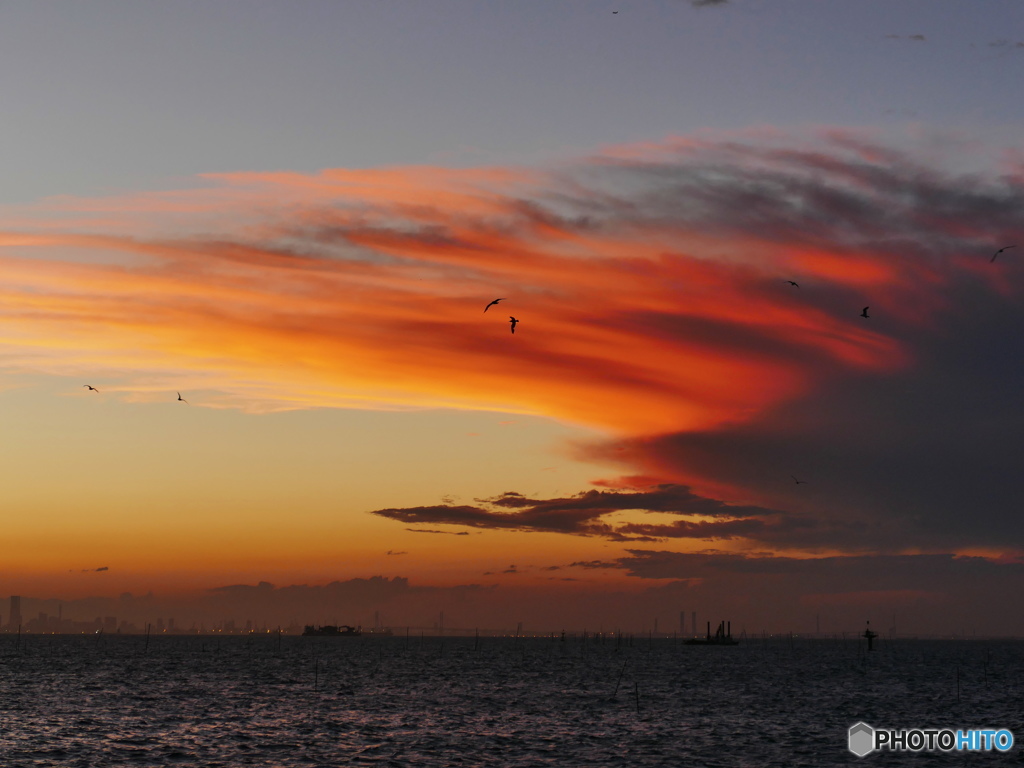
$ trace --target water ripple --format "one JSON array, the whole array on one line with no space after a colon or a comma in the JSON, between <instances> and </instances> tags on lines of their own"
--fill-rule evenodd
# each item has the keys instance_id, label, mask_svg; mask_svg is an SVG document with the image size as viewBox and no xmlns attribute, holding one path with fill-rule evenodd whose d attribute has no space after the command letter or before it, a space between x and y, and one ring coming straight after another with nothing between
<instances>
[{"instance_id":1,"label":"water ripple","mask_svg":"<svg viewBox=\"0 0 1024 768\"><path fill-rule=\"evenodd\" d=\"M892 641L868 656L855 641L749 642L733 648L699 648L663 639L627 647L546 639L487 639L474 651L474 640L423 640L409 646L404 638L284 638L229 638L159 637L145 649L139 637L23 637L21 646L0 638L0 765L5 767L150 766L332 766L342 764L404 767L465 766L814 766L847 765L856 760L846 749L846 729L858 720L889 727L1007 727L1024 740L1021 702L1024 644L1011 642ZM872 766L950 764L951 754L872 754ZM972 756L988 765L1022 764L1017 746L1010 753ZM956 669L960 669L960 703L956 693Z\"/></svg>"}]
</instances>

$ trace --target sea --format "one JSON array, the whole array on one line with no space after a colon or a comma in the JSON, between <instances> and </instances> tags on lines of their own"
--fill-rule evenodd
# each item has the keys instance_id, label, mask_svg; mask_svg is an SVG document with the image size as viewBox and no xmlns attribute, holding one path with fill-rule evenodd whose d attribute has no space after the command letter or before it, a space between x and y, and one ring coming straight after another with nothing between
<instances>
[{"instance_id":1,"label":"sea","mask_svg":"<svg viewBox=\"0 0 1024 768\"><path fill-rule=\"evenodd\" d=\"M199 636L0 636L0 766L90 766L525 766L785 766L1024 765L1024 641L879 639L870 653L863 639L750 638L732 647L694 646L666 637L427 637L403 634L391 637ZM878 729L1006 729L1021 741L1004 751L877 751L860 758L849 750L848 730L859 721Z\"/></svg>"}]
</instances>

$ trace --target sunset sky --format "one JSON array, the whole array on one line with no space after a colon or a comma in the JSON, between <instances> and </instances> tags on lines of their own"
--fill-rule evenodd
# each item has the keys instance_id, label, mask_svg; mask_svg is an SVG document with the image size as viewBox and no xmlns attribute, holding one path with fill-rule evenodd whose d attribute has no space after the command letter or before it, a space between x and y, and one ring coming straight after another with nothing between
<instances>
[{"instance_id":1,"label":"sunset sky","mask_svg":"<svg viewBox=\"0 0 1024 768\"><path fill-rule=\"evenodd\" d=\"M1004 607L1024 586L1024 109L1024 6L1017 0L562 0L378 2L21 2L0 6L0 409L4 523L0 561L0 624L8 621L7 594L51 602L121 597L126 616L173 610L182 616L366 622L377 609L393 624L426 623L444 609L452 626L620 626L677 629L679 610L753 630L859 629L867 619L910 632L1024 633L1024 617Z\"/></svg>"}]
</instances>

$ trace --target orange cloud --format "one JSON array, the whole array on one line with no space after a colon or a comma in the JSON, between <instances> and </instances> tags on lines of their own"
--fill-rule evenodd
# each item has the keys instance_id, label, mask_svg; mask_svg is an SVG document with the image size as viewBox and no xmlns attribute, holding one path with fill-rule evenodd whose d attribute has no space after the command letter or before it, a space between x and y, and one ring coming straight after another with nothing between
<instances>
[{"instance_id":1,"label":"orange cloud","mask_svg":"<svg viewBox=\"0 0 1024 768\"><path fill-rule=\"evenodd\" d=\"M217 392L214 404L263 410L323 406L372 408L453 407L542 414L631 434L701 429L744 420L848 371L891 371L909 365L913 352L880 323L864 323L859 307L878 301L920 308L919 323L942 308L941 301L917 299L921 284L941 288L943 279L923 259L895 259L874 235L852 244L847 226L824 222L825 213L884 203L884 191L871 186L871 154L856 146L847 157L839 140L826 152L789 152L698 141L632 149L548 173L521 169L388 168L376 170L210 175L211 188L98 200L49 200L33 210L16 210L17 229L0 230L0 292L4 320L0 344L8 367L114 377L119 391L141 396L161 382ZM508 299L484 316L483 306L498 295ZM807 281L808 286L792 290L783 278ZM509 331L508 314L521 320L514 337ZM807 174L826 178L811 186Z\"/></svg>"}]
</instances>

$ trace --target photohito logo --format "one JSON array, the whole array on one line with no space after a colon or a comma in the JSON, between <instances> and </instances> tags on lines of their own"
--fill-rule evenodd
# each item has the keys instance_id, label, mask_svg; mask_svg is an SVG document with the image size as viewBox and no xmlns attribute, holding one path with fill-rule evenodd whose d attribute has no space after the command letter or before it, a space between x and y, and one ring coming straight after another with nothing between
<instances>
[{"instance_id":1,"label":"photohito logo","mask_svg":"<svg viewBox=\"0 0 1024 768\"><path fill-rule=\"evenodd\" d=\"M970 730L932 729L918 729L904 730L878 729L860 721L848 729L848 749L860 758L872 752L886 749L892 751L992 751L1007 752L1014 745L1014 735L1007 729L974 729Z\"/></svg>"}]
</instances>

